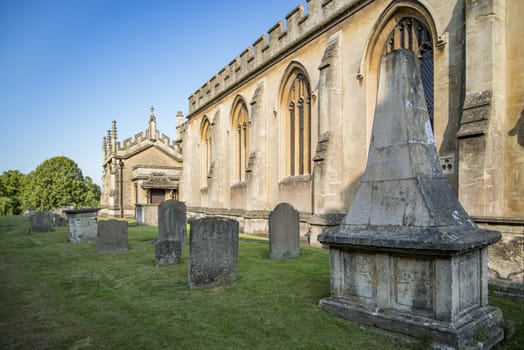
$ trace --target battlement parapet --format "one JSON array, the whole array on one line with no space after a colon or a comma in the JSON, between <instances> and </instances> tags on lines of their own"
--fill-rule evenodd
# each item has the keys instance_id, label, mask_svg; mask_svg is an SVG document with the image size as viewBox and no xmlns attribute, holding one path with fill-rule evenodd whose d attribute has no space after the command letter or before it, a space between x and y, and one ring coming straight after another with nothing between
<instances>
[{"instance_id":1,"label":"battlement parapet","mask_svg":"<svg viewBox=\"0 0 524 350\"><path fill-rule=\"evenodd\" d=\"M320 32L327 29L327 24L333 22L334 19L352 13L373 0L307 0L306 11L302 3L288 13L284 20L279 21L249 47L242 52L225 67L189 97L189 118L208 105L215 99L223 95L246 79L260 71L273 62L287 53L299 43L310 38Z\"/></svg>"},{"instance_id":2,"label":"battlement parapet","mask_svg":"<svg viewBox=\"0 0 524 350\"><path fill-rule=\"evenodd\" d=\"M125 154L135 153L134 152L145 147L153 144L158 143L158 146L165 150L180 153L179 145L176 141L171 141L171 138L164 134L159 137L159 132L157 131L156 140L151 140L144 135L148 135L148 129L144 132L140 132L134 135L134 139L130 137L125 139L121 142L116 140L116 156L113 149L107 146L104 153L104 162L112 157L117 156L121 156Z\"/></svg>"},{"instance_id":3,"label":"battlement parapet","mask_svg":"<svg viewBox=\"0 0 524 350\"><path fill-rule=\"evenodd\" d=\"M170 138L166 135L162 133L160 141L165 144L169 146L170 147L175 147L175 143L174 141L172 142Z\"/></svg>"}]
</instances>

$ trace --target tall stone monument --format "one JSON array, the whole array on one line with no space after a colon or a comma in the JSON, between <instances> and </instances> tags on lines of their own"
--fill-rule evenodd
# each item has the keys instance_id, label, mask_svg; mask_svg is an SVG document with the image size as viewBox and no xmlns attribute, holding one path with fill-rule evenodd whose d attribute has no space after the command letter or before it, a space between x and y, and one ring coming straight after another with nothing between
<instances>
[{"instance_id":1,"label":"tall stone monument","mask_svg":"<svg viewBox=\"0 0 524 350\"><path fill-rule=\"evenodd\" d=\"M479 230L457 200L441 171L429 120L415 55L407 50L399 50L382 57L377 102L366 171L352 206L338 228L319 236L319 242L329 246L331 263L331 296L320 300L320 308L342 317L412 337L430 337L435 345L461 349L476 348L488 349L503 338L501 310L488 305L488 290L487 247L500 239L499 232Z\"/></svg>"}]
</instances>

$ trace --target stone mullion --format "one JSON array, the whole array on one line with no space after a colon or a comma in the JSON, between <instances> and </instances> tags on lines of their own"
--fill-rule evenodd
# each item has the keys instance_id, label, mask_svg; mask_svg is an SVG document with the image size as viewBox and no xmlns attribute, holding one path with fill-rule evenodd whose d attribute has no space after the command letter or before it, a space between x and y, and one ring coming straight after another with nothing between
<instances>
[{"instance_id":1,"label":"stone mullion","mask_svg":"<svg viewBox=\"0 0 524 350\"><path fill-rule=\"evenodd\" d=\"M299 166L299 175L303 175L304 173L304 142L305 144L304 135L305 132L304 127L305 122L304 119L304 104L301 100L298 106L299 114L298 122L299 124L299 136L298 134L299 140L298 154Z\"/></svg>"},{"instance_id":2,"label":"stone mullion","mask_svg":"<svg viewBox=\"0 0 524 350\"><path fill-rule=\"evenodd\" d=\"M290 134L289 132L290 139L289 144L290 142L290 148L289 152L290 156L290 174L288 174L292 176L295 175L295 160L296 156L295 151L295 105L292 103L290 106L290 113L289 118L290 118L289 122L290 126Z\"/></svg>"}]
</instances>

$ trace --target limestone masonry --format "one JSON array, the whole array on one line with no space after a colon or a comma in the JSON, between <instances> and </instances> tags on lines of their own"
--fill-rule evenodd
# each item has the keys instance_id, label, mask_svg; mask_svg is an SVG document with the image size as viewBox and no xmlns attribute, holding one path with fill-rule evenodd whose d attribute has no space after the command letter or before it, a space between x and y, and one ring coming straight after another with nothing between
<instances>
[{"instance_id":1,"label":"limestone masonry","mask_svg":"<svg viewBox=\"0 0 524 350\"><path fill-rule=\"evenodd\" d=\"M338 229L319 235L319 241L329 247L331 264L331 295L321 300L320 305L323 309L345 318L411 337L429 337L433 340L432 348L473 349L488 349L503 339L502 311L488 305L487 247L500 239L499 232L479 230L454 196L440 168L431 130L419 72L416 68L417 58L411 51L400 49L392 52L382 58L378 96L367 166L356 197ZM484 335L479 345L479 333Z\"/></svg>"},{"instance_id":2,"label":"limestone masonry","mask_svg":"<svg viewBox=\"0 0 524 350\"><path fill-rule=\"evenodd\" d=\"M196 218L211 215L231 218L239 222L241 233L269 233L268 214L280 203L287 202L299 212L301 238L315 245L319 235L338 226L354 201L365 170L376 106L381 56L402 48L415 53L432 135L443 177L462 206L480 228L500 230L503 239L490 247L489 277L524 283L524 185L524 45L523 1L499 0L310 0L300 4L215 75L189 97L188 116L177 115L175 142L159 136L152 110L147 131L123 142L118 141L115 123L104 141L104 175L101 213L105 215L135 217L141 224L156 223L157 205L163 200L173 198L186 203L188 216Z\"/></svg>"}]
</instances>

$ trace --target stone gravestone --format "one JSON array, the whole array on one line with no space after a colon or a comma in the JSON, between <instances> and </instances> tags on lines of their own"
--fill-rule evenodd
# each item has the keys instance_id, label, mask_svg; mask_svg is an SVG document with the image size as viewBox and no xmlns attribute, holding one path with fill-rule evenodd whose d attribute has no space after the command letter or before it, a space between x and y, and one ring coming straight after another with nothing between
<instances>
[{"instance_id":1,"label":"stone gravestone","mask_svg":"<svg viewBox=\"0 0 524 350\"><path fill-rule=\"evenodd\" d=\"M54 225L58 227L63 226L68 226L68 220L66 212L67 210L71 210L73 209L73 205L62 205L61 207L55 210L54 211L55 216L54 221Z\"/></svg>"},{"instance_id":2,"label":"stone gravestone","mask_svg":"<svg viewBox=\"0 0 524 350\"><path fill-rule=\"evenodd\" d=\"M54 213L54 225L58 227L61 227L68 226L68 220L66 215L65 212L61 213Z\"/></svg>"},{"instance_id":3,"label":"stone gravestone","mask_svg":"<svg viewBox=\"0 0 524 350\"><path fill-rule=\"evenodd\" d=\"M68 226L68 221L66 217L65 219L63 215L55 214L54 215L54 220L55 226L60 227Z\"/></svg>"},{"instance_id":4,"label":"stone gravestone","mask_svg":"<svg viewBox=\"0 0 524 350\"><path fill-rule=\"evenodd\" d=\"M169 240L180 241L182 246L186 245L186 227L187 223L186 212L186 207L184 203L173 199L161 202L158 208L158 241Z\"/></svg>"},{"instance_id":5,"label":"stone gravestone","mask_svg":"<svg viewBox=\"0 0 524 350\"><path fill-rule=\"evenodd\" d=\"M502 314L499 309L488 305L488 246L501 239L499 232L479 230L457 200L442 172L436 150L415 55L408 50L398 50L382 57L377 103L366 169L355 199L338 229L319 235L319 242L329 246L331 261L331 296L320 300L320 308L342 317L406 336L432 339L434 348L487 349L503 339Z\"/></svg>"},{"instance_id":6,"label":"stone gravestone","mask_svg":"<svg viewBox=\"0 0 524 350\"><path fill-rule=\"evenodd\" d=\"M54 219L54 214L50 212L46 211L35 211L30 214L31 233L40 233L49 232L53 231Z\"/></svg>"},{"instance_id":7,"label":"stone gravestone","mask_svg":"<svg viewBox=\"0 0 524 350\"><path fill-rule=\"evenodd\" d=\"M181 261L182 247L180 241L168 240L164 240L162 241L157 241L155 244L155 251L156 267L161 266L170 265Z\"/></svg>"},{"instance_id":8,"label":"stone gravestone","mask_svg":"<svg viewBox=\"0 0 524 350\"><path fill-rule=\"evenodd\" d=\"M98 208L85 208L81 209L63 210L67 217L69 232L68 240L72 243L87 242L93 242L97 240L97 218Z\"/></svg>"},{"instance_id":9,"label":"stone gravestone","mask_svg":"<svg viewBox=\"0 0 524 350\"><path fill-rule=\"evenodd\" d=\"M239 224L236 220L220 217L205 217L203 218L190 221L190 242L188 283L190 288L201 288L217 286L228 284L235 282L237 277L238 242L239 232Z\"/></svg>"},{"instance_id":10,"label":"stone gravestone","mask_svg":"<svg viewBox=\"0 0 524 350\"><path fill-rule=\"evenodd\" d=\"M284 259L297 258L300 254L299 212L287 203L279 203L269 215L269 233L270 259Z\"/></svg>"},{"instance_id":11,"label":"stone gravestone","mask_svg":"<svg viewBox=\"0 0 524 350\"><path fill-rule=\"evenodd\" d=\"M121 251L128 251L128 225L127 221L109 220L102 220L98 221L97 238L97 251L100 253L112 252Z\"/></svg>"},{"instance_id":12,"label":"stone gravestone","mask_svg":"<svg viewBox=\"0 0 524 350\"><path fill-rule=\"evenodd\" d=\"M186 226L187 222L186 215L186 208L185 204L176 200L168 200L160 203L158 207L158 238L155 247L156 266L169 265L181 261L181 247L186 244Z\"/></svg>"}]
</instances>

